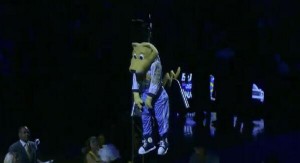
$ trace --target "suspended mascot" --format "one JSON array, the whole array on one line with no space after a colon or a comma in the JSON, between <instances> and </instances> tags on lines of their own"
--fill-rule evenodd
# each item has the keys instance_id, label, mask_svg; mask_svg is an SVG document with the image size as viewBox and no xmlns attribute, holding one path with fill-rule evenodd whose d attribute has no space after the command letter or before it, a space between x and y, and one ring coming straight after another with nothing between
<instances>
[{"instance_id":1,"label":"suspended mascot","mask_svg":"<svg viewBox=\"0 0 300 163\"><path fill-rule=\"evenodd\" d=\"M164 88L164 84L165 85L171 86L172 79L177 78L180 72L180 68L178 68L176 74L172 71L164 76L164 79L162 79L162 67L158 53L158 51L154 45L148 42L144 42L140 43L132 43L133 48L131 62L129 69L133 76L132 81L132 88L134 103L142 112L141 117L142 121L143 135L143 145L139 148L138 153L142 155L150 152L156 149L156 147L153 141L152 121L151 120L153 116L157 120L158 130L160 138L159 145L157 153L159 155L164 155L167 153L169 144L167 136L169 128L169 98L167 93Z\"/></svg>"}]
</instances>

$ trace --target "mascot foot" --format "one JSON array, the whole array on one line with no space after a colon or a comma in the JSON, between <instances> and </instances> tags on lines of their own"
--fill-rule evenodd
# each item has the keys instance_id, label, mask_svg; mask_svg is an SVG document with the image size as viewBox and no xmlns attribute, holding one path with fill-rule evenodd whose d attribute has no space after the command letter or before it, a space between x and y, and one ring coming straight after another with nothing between
<instances>
[{"instance_id":1,"label":"mascot foot","mask_svg":"<svg viewBox=\"0 0 300 163\"><path fill-rule=\"evenodd\" d=\"M153 141L151 137L147 138L149 139L144 139L143 141L143 145L139 148L138 153L141 155L146 154L156 149L156 147L153 143Z\"/></svg>"},{"instance_id":2,"label":"mascot foot","mask_svg":"<svg viewBox=\"0 0 300 163\"><path fill-rule=\"evenodd\" d=\"M162 140L159 142L158 155L165 155L167 153L169 144L168 143L167 138L163 140Z\"/></svg>"}]
</instances>

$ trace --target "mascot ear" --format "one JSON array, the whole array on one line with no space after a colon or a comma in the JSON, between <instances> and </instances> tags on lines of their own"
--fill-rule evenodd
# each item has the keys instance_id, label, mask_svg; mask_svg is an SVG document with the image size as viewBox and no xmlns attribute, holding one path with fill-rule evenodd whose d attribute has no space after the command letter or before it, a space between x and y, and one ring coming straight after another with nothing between
<instances>
[{"instance_id":1,"label":"mascot ear","mask_svg":"<svg viewBox=\"0 0 300 163\"><path fill-rule=\"evenodd\" d=\"M153 51L154 54L158 54L158 50L156 48L153 44L146 42L141 43L142 46L149 48Z\"/></svg>"},{"instance_id":2,"label":"mascot ear","mask_svg":"<svg viewBox=\"0 0 300 163\"><path fill-rule=\"evenodd\" d=\"M140 44L136 42L133 42L132 45L133 49L134 48Z\"/></svg>"}]
</instances>

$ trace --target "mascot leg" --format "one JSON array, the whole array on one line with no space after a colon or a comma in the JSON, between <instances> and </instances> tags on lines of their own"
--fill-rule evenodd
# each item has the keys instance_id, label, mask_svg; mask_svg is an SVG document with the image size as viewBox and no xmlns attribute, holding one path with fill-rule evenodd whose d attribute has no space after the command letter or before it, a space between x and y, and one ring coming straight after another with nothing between
<instances>
[{"instance_id":1,"label":"mascot leg","mask_svg":"<svg viewBox=\"0 0 300 163\"><path fill-rule=\"evenodd\" d=\"M155 103L154 109L155 115L156 120L157 120L160 138L158 153L158 155L164 155L167 153L169 144L168 143L167 135L169 128L169 103L168 96L165 90L163 90L161 94Z\"/></svg>"},{"instance_id":2,"label":"mascot leg","mask_svg":"<svg viewBox=\"0 0 300 163\"><path fill-rule=\"evenodd\" d=\"M146 154L150 152L151 151L156 149L156 145L155 147L152 136L152 117L151 110L150 110L144 106L143 109L141 117L143 129L143 141L142 139L143 144L139 149L138 153L142 155L142 154ZM144 101L146 97L146 93L143 93L142 100L143 98L143 102Z\"/></svg>"}]
</instances>

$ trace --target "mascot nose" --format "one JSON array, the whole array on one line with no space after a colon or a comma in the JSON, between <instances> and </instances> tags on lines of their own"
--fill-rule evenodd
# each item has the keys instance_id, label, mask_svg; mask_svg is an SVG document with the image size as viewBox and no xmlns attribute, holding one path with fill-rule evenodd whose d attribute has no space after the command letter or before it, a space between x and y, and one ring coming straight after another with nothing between
<instances>
[{"instance_id":1,"label":"mascot nose","mask_svg":"<svg viewBox=\"0 0 300 163\"><path fill-rule=\"evenodd\" d=\"M136 70L132 70L131 68L130 72L132 73L136 73Z\"/></svg>"}]
</instances>

